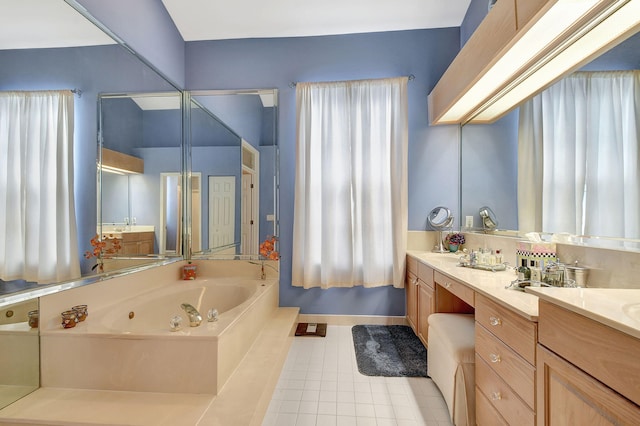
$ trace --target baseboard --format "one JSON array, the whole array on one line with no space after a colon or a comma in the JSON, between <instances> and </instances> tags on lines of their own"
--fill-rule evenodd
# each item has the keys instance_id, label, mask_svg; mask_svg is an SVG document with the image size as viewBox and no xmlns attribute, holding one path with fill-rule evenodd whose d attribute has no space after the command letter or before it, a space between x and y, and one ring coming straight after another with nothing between
<instances>
[{"instance_id":1,"label":"baseboard","mask_svg":"<svg viewBox=\"0 0 640 426\"><path fill-rule=\"evenodd\" d=\"M327 315L305 314L299 314L298 319L299 322L312 323L326 323L329 325L362 325L366 324L385 325L408 325L405 316L374 316L352 315Z\"/></svg>"}]
</instances>

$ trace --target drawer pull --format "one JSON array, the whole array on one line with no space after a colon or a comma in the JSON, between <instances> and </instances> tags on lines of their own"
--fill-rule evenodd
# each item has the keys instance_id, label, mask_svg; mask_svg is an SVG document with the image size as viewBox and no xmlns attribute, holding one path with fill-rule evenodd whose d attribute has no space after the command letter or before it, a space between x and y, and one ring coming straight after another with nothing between
<instances>
[{"instance_id":1,"label":"drawer pull","mask_svg":"<svg viewBox=\"0 0 640 426\"><path fill-rule=\"evenodd\" d=\"M490 361L493 363L497 363L501 361L501 359L500 355L495 354L491 353L492 354L489 354Z\"/></svg>"},{"instance_id":2,"label":"drawer pull","mask_svg":"<svg viewBox=\"0 0 640 426\"><path fill-rule=\"evenodd\" d=\"M502 323L501 319L497 317L491 316L489 319L490 324L493 326L500 326Z\"/></svg>"},{"instance_id":3,"label":"drawer pull","mask_svg":"<svg viewBox=\"0 0 640 426\"><path fill-rule=\"evenodd\" d=\"M501 393L495 391L491 393L491 399L494 401L501 400L502 398Z\"/></svg>"}]
</instances>

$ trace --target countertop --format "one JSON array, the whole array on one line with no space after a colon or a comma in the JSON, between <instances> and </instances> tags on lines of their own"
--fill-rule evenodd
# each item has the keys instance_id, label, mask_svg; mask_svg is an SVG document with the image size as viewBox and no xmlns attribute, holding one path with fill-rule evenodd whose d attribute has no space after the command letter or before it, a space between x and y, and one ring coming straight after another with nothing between
<instances>
[{"instance_id":1,"label":"countertop","mask_svg":"<svg viewBox=\"0 0 640 426\"><path fill-rule=\"evenodd\" d=\"M535 288L527 288L527 292L552 303L635 337L640 339L640 289L576 288L547 288L537 287Z\"/></svg>"},{"instance_id":2,"label":"countertop","mask_svg":"<svg viewBox=\"0 0 640 426\"><path fill-rule=\"evenodd\" d=\"M451 277L467 285L475 291L488 297L532 321L537 321L538 313L538 298L532 294L506 288L516 277L514 271L510 270L494 272L458 266L459 254L447 253L439 253L409 250L407 254Z\"/></svg>"},{"instance_id":3,"label":"countertop","mask_svg":"<svg viewBox=\"0 0 640 426\"><path fill-rule=\"evenodd\" d=\"M527 287L526 292L522 292L505 288L515 277L513 270L494 272L475 269L458 266L459 255L448 253L443 254L423 251L408 250L407 254L467 285L474 290L511 309L515 312L533 321L538 321L538 298L545 300L632 336L640 339L640 289L580 288Z\"/></svg>"}]
</instances>

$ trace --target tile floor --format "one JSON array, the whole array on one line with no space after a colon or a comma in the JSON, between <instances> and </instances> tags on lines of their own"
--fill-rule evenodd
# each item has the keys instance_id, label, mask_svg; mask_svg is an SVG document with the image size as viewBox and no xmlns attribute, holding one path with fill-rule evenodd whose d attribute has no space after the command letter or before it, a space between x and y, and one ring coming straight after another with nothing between
<instances>
[{"instance_id":1,"label":"tile floor","mask_svg":"<svg viewBox=\"0 0 640 426\"><path fill-rule=\"evenodd\" d=\"M436 385L428 378L403 378L371 377L360 374L357 367L350 326L333 326L329 325L326 338L314 337L295 337L264 420L262 426L305 426L309 425L354 426L370 425L379 426L438 426L451 425L446 405Z\"/></svg>"}]
</instances>

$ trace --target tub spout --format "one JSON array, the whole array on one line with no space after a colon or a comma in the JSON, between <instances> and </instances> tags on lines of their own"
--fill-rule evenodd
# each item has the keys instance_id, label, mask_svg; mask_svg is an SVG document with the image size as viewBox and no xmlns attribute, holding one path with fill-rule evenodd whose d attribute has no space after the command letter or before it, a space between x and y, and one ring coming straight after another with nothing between
<instances>
[{"instance_id":1,"label":"tub spout","mask_svg":"<svg viewBox=\"0 0 640 426\"><path fill-rule=\"evenodd\" d=\"M189 322L191 327L196 327L200 325L202 320L202 317L196 308L190 304L186 303L182 303L184 304L181 304L181 308L186 312L189 317Z\"/></svg>"}]
</instances>

